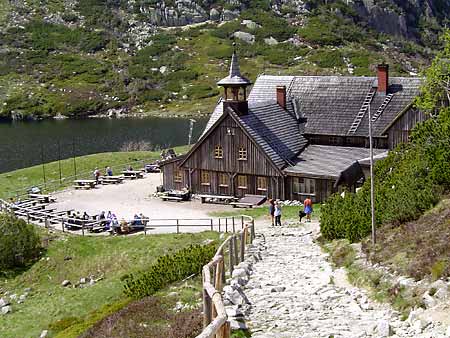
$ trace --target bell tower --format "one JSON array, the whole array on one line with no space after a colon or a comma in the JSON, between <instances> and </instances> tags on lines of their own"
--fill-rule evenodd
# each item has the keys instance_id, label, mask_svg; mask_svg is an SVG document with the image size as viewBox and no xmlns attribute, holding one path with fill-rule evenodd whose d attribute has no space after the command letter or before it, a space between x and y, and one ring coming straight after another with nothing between
<instances>
[{"instance_id":1,"label":"bell tower","mask_svg":"<svg viewBox=\"0 0 450 338\"><path fill-rule=\"evenodd\" d=\"M237 56L236 51L234 51L232 57L230 66L229 75L218 82L217 81L217 85L224 88L224 97L223 106L224 110L228 107L232 108L239 116L246 115L248 112L247 87L252 84L250 80L241 75Z\"/></svg>"}]
</instances>

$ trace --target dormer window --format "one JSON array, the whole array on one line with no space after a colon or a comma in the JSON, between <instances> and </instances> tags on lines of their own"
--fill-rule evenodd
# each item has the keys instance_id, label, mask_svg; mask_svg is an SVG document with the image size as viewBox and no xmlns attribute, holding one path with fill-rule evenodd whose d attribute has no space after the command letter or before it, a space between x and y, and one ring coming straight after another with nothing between
<instances>
[{"instance_id":1,"label":"dormer window","mask_svg":"<svg viewBox=\"0 0 450 338\"><path fill-rule=\"evenodd\" d=\"M218 159L222 159L223 157L223 150L222 146L218 145L215 147L214 154L214 158Z\"/></svg>"},{"instance_id":2,"label":"dormer window","mask_svg":"<svg viewBox=\"0 0 450 338\"><path fill-rule=\"evenodd\" d=\"M247 149L244 147L240 147L238 151L238 160L247 160Z\"/></svg>"}]
</instances>

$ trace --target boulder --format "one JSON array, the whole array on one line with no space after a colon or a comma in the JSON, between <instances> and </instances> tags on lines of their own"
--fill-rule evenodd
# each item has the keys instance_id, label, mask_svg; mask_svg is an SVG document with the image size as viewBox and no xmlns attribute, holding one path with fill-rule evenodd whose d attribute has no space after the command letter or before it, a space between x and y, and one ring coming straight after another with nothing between
<instances>
[{"instance_id":1,"label":"boulder","mask_svg":"<svg viewBox=\"0 0 450 338\"><path fill-rule=\"evenodd\" d=\"M279 43L275 38L271 37L270 38L266 38L264 39L264 43L266 43L268 45L277 45Z\"/></svg>"},{"instance_id":2,"label":"boulder","mask_svg":"<svg viewBox=\"0 0 450 338\"><path fill-rule=\"evenodd\" d=\"M376 331L377 333L377 337L387 337L391 336L392 333L390 324L388 320L379 320L377 323Z\"/></svg>"},{"instance_id":3,"label":"boulder","mask_svg":"<svg viewBox=\"0 0 450 338\"><path fill-rule=\"evenodd\" d=\"M412 310L411 310L406 321L412 326L415 321L419 319L421 314L423 314L424 310L421 308L416 308Z\"/></svg>"},{"instance_id":4,"label":"boulder","mask_svg":"<svg viewBox=\"0 0 450 338\"><path fill-rule=\"evenodd\" d=\"M43 330L41 333L39 338L43 338L47 337L48 333L48 330Z\"/></svg>"},{"instance_id":5,"label":"boulder","mask_svg":"<svg viewBox=\"0 0 450 338\"><path fill-rule=\"evenodd\" d=\"M222 21L230 21L235 19L239 16L239 12L238 11L224 10L222 14Z\"/></svg>"},{"instance_id":6,"label":"boulder","mask_svg":"<svg viewBox=\"0 0 450 338\"><path fill-rule=\"evenodd\" d=\"M231 330L233 331L238 330L246 330L248 329L245 323L245 322L232 319L233 320L229 320Z\"/></svg>"},{"instance_id":7,"label":"boulder","mask_svg":"<svg viewBox=\"0 0 450 338\"><path fill-rule=\"evenodd\" d=\"M82 277L84 278L80 278L80 282L78 283L82 284L85 284L86 282L86 278Z\"/></svg>"},{"instance_id":8,"label":"boulder","mask_svg":"<svg viewBox=\"0 0 450 338\"><path fill-rule=\"evenodd\" d=\"M242 23L242 25L244 25L249 29L254 30L261 27L262 26L258 24L251 20L243 20Z\"/></svg>"},{"instance_id":9,"label":"boulder","mask_svg":"<svg viewBox=\"0 0 450 338\"><path fill-rule=\"evenodd\" d=\"M243 41L249 44L254 44L255 40L255 36L252 34L246 32L238 31L234 33L233 36L234 37Z\"/></svg>"},{"instance_id":10,"label":"boulder","mask_svg":"<svg viewBox=\"0 0 450 338\"><path fill-rule=\"evenodd\" d=\"M282 286L277 286L272 288L271 287L271 292L282 292L286 290L286 287Z\"/></svg>"},{"instance_id":11,"label":"boulder","mask_svg":"<svg viewBox=\"0 0 450 338\"><path fill-rule=\"evenodd\" d=\"M65 280L60 284L64 287L68 286L72 283L68 280Z\"/></svg>"},{"instance_id":12,"label":"boulder","mask_svg":"<svg viewBox=\"0 0 450 338\"><path fill-rule=\"evenodd\" d=\"M241 268L238 268L233 270L232 276L233 280L235 278L243 277L241 278L247 278L247 271L245 269Z\"/></svg>"},{"instance_id":13,"label":"boulder","mask_svg":"<svg viewBox=\"0 0 450 338\"><path fill-rule=\"evenodd\" d=\"M220 19L220 13L217 9L213 8L210 10L209 17L210 15L210 20L217 21L221 20Z\"/></svg>"},{"instance_id":14,"label":"boulder","mask_svg":"<svg viewBox=\"0 0 450 338\"><path fill-rule=\"evenodd\" d=\"M12 310L11 306L7 305L8 306L4 306L0 309L0 313L3 315L5 315L11 312Z\"/></svg>"},{"instance_id":15,"label":"boulder","mask_svg":"<svg viewBox=\"0 0 450 338\"><path fill-rule=\"evenodd\" d=\"M437 303L437 301L432 296L431 297L427 291L422 297L422 300L424 304L427 309L434 307Z\"/></svg>"},{"instance_id":16,"label":"boulder","mask_svg":"<svg viewBox=\"0 0 450 338\"><path fill-rule=\"evenodd\" d=\"M0 298L0 308L6 306L10 304L10 303L7 299L3 298Z\"/></svg>"}]
</instances>

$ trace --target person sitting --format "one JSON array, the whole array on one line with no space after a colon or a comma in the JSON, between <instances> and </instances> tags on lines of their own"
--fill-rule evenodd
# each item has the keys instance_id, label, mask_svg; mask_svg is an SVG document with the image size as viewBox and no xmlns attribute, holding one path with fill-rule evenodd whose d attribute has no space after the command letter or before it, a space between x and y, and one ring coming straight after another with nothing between
<instances>
[{"instance_id":1,"label":"person sitting","mask_svg":"<svg viewBox=\"0 0 450 338\"><path fill-rule=\"evenodd\" d=\"M135 214L134 217L134 221L132 223L133 226L141 226L142 224L140 217L138 214Z\"/></svg>"},{"instance_id":2,"label":"person sitting","mask_svg":"<svg viewBox=\"0 0 450 338\"><path fill-rule=\"evenodd\" d=\"M107 176L113 176L113 172L111 168L112 167L107 166L109 167L106 167L106 172Z\"/></svg>"},{"instance_id":3,"label":"person sitting","mask_svg":"<svg viewBox=\"0 0 450 338\"><path fill-rule=\"evenodd\" d=\"M82 217L83 220L89 220L90 216L88 215L86 211L85 211Z\"/></svg>"},{"instance_id":4,"label":"person sitting","mask_svg":"<svg viewBox=\"0 0 450 338\"><path fill-rule=\"evenodd\" d=\"M119 223L115 214L112 214L112 220L110 228L111 233L116 233L117 235L120 231L120 227Z\"/></svg>"},{"instance_id":5,"label":"person sitting","mask_svg":"<svg viewBox=\"0 0 450 338\"><path fill-rule=\"evenodd\" d=\"M129 233L130 231L130 227L128 223L125 219L122 219L120 222L120 233L125 234Z\"/></svg>"},{"instance_id":6,"label":"person sitting","mask_svg":"<svg viewBox=\"0 0 450 338\"><path fill-rule=\"evenodd\" d=\"M133 171L133 167L130 165L129 164L127 171Z\"/></svg>"}]
</instances>

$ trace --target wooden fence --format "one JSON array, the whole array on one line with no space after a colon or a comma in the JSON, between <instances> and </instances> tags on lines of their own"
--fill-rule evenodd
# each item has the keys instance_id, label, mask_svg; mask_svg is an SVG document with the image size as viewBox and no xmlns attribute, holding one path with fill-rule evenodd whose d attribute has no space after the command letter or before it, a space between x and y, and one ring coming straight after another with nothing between
<instances>
[{"instance_id":1,"label":"wooden fence","mask_svg":"<svg viewBox=\"0 0 450 338\"><path fill-rule=\"evenodd\" d=\"M225 282L227 269L229 270L229 274L231 277L235 265L244 261L245 252L247 243L252 243L255 237L255 230L254 219L249 216L242 216L244 224L243 228L237 232L233 233L221 244L212 260L208 264L204 266L202 271L203 287L203 322L204 328L202 332L197 338L230 338L230 326L227 317L223 301L222 292L223 286Z\"/></svg>"}]
</instances>

